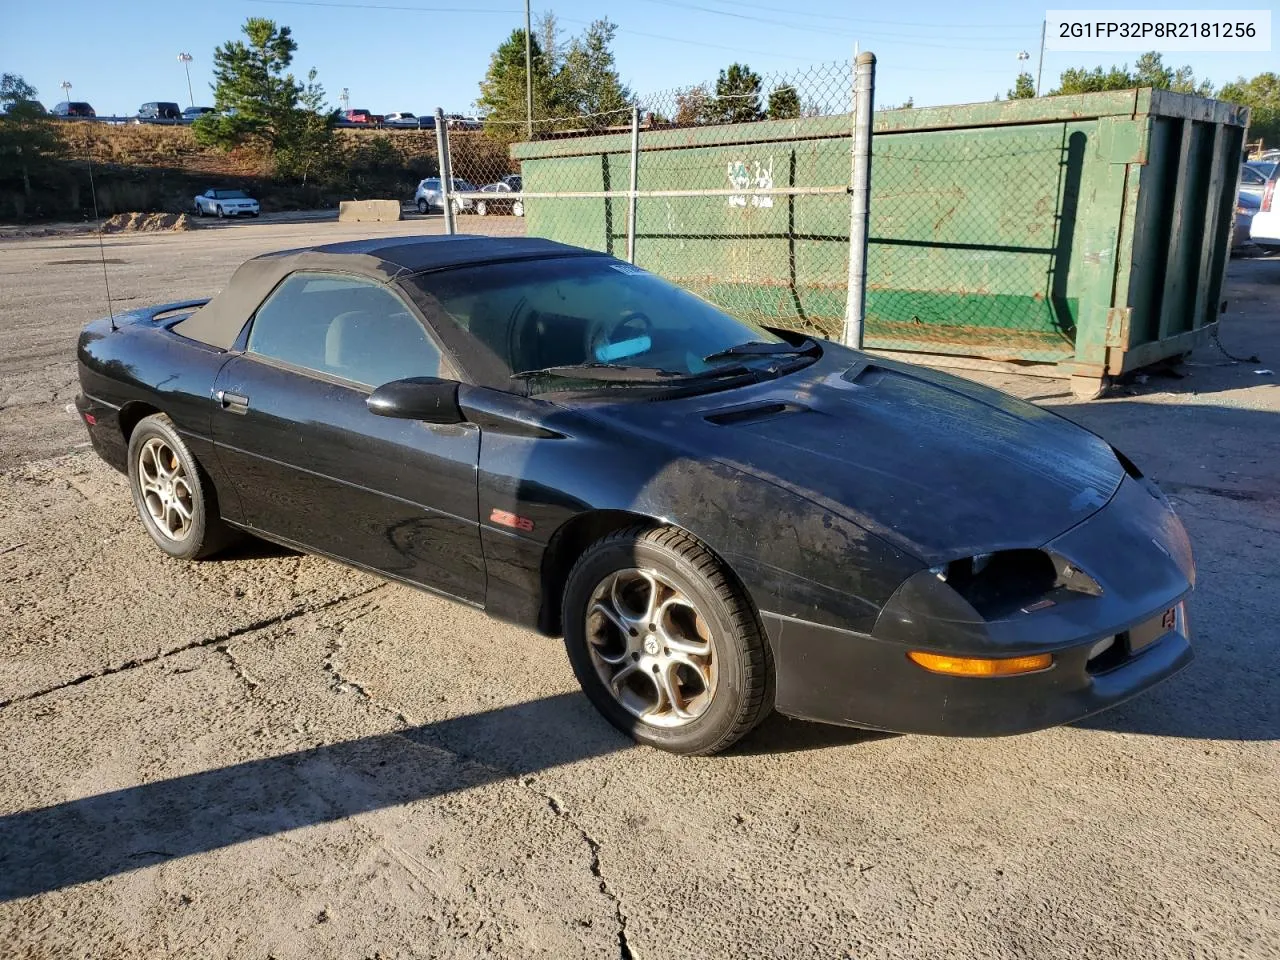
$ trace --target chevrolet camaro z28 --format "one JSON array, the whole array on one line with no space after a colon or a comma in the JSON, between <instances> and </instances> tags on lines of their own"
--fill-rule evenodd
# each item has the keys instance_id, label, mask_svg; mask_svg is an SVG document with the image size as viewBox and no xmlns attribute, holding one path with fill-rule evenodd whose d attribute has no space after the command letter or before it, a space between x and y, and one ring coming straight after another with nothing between
<instances>
[{"instance_id":1,"label":"chevrolet camaro z28","mask_svg":"<svg viewBox=\"0 0 1280 960\"><path fill-rule=\"evenodd\" d=\"M660 278L606 255L535 239L412 237L339 243L250 259L213 300L171 304L92 322L79 337L80 411L98 454L127 474L141 522L159 548L180 559L205 558L245 532L439 593L563 640L584 692L607 719L642 742L680 753L712 753L735 743L774 709L791 716L898 732L974 736L1018 733L1072 721L1112 706L1170 676L1192 659L1185 609L1195 570L1185 530L1156 486L1108 443L1062 417L965 380L736 319Z\"/></svg>"}]
</instances>

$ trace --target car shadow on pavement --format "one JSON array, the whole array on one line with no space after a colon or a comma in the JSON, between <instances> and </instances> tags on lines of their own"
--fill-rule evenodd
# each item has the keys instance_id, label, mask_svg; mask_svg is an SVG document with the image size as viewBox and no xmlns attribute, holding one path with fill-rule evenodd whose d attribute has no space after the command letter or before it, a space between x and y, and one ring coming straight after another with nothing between
<instances>
[{"instance_id":1,"label":"car shadow on pavement","mask_svg":"<svg viewBox=\"0 0 1280 960\"><path fill-rule=\"evenodd\" d=\"M760 726L732 748L730 752L735 755L750 756L800 752L834 747L853 746L898 735L890 733L814 722L790 718L774 713L762 722Z\"/></svg>"},{"instance_id":2,"label":"car shadow on pavement","mask_svg":"<svg viewBox=\"0 0 1280 960\"><path fill-rule=\"evenodd\" d=\"M600 721L583 696L573 692L383 734L331 744L138 785L0 817L0 903L33 896L261 838L533 774L582 760L633 748L633 743Z\"/></svg>"}]
</instances>

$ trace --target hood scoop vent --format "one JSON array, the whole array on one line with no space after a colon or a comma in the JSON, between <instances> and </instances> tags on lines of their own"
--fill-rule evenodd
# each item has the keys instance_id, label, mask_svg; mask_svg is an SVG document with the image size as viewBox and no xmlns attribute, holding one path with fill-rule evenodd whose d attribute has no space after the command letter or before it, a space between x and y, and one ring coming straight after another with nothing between
<instances>
[{"instance_id":1,"label":"hood scoop vent","mask_svg":"<svg viewBox=\"0 0 1280 960\"><path fill-rule=\"evenodd\" d=\"M762 401L721 409L703 416L706 421L715 425L728 426L771 419L787 414L805 412L808 408L798 403L778 401Z\"/></svg>"},{"instance_id":2,"label":"hood scoop vent","mask_svg":"<svg viewBox=\"0 0 1280 960\"><path fill-rule=\"evenodd\" d=\"M874 386L886 377L894 374L895 372L869 361L864 360L854 364L841 375L841 379L850 383L855 383L861 386Z\"/></svg>"}]
</instances>

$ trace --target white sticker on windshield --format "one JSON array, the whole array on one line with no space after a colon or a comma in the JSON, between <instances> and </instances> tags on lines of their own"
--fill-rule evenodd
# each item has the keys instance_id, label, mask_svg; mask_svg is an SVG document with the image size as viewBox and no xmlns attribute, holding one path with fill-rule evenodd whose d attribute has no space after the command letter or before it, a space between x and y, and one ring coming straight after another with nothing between
<instances>
[{"instance_id":1,"label":"white sticker on windshield","mask_svg":"<svg viewBox=\"0 0 1280 960\"><path fill-rule=\"evenodd\" d=\"M629 275L643 275L648 272L631 264L623 263L614 263L609 265L616 271Z\"/></svg>"}]
</instances>

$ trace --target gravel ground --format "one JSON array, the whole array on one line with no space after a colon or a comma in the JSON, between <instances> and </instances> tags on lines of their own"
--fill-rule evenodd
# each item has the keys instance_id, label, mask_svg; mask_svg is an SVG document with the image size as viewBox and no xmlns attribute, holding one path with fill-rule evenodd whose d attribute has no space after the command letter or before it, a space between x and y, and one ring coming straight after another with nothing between
<instances>
[{"instance_id":1,"label":"gravel ground","mask_svg":"<svg viewBox=\"0 0 1280 960\"><path fill-rule=\"evenodd\" d=\"M95 459L67 405L76 392L72 347L79 325L105 311L96 239L56 237L0 241L0 868L0 953L7 957L631 957L1280 957L1280 693L1274 610L1280 594L1280 394L1264 367L1280 370L1280 258L1233 261L1223 339L1232 353L1260 355L1262 363L1232 363L1212 347L1197 352L1178 379L1154 376L1093 403L1077 403L1061 381L989 376L984 380L1059 409L1114 440L1174 495L1197 549L1201 581L1192 605L1199 659L1179 677L1125 707L1076 726L988 742L877 735L775 719L727 757L685 760L632 746L603 722L579 694L558 642L488 620L474 611L319 560L261 545L203 565L164 559L132 515L125 480ZM342 237L439 229L438 219L394 224L246 223L176 235L109 238L104 245L114 302L126 307L214 293L241 260L258 252ZM505 217L482 222L488 230L520 229Z\"/></svg>"}]
</instances>

